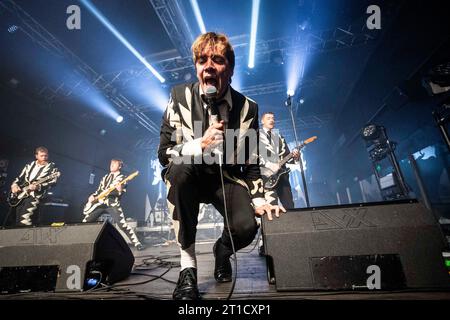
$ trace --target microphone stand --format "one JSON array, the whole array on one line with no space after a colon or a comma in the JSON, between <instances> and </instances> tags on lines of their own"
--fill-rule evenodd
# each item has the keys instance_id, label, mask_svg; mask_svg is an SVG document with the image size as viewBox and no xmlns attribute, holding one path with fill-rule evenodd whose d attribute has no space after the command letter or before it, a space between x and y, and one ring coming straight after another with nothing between
<instances>
[{"instance_id":1,"label":"microphone stand","mask_svg":"<svg viewBox=\"0 0 450 320\"><path fill-rule=\"evenodd\" d=\"M305 197L306 207L309 208L310 206L309 197L307 189L306 179L305 177L303 164L302 153L299 149L299 160L301 172L303 187ZM285 103L285 104L288 108L290 112L291 118L294 134L296 145L296 147L300 146L296 130L295 120L294 118L292 105L291 98L291 97L288 93L288 97Z\"/></svg>"}]
</instances>

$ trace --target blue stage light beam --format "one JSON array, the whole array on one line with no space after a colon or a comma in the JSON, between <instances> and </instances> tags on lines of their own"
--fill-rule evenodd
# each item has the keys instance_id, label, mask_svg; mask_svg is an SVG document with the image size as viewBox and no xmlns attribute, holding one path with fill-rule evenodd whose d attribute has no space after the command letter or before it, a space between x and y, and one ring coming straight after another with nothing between
<instances>
[{"instance_id":1,"label":"blue stage light beam","mask_svg":"<svg viewBox=\"0 0 450 320\"><path fill-rule=\"evenodd\" d=\"M197 0L190 0L190 3L195 15L197 22L197 23L202 34L206 33L206 28L201 14L199 6Z\"/></svg>"},{"instance_id":2,"label":"blue stage light beam","mask_svg":"<svg viewBox=\"0 0 450 320\"><path fill-rule=\"evenodd\" d=\"M234 74L232 78L232 82L231 85L235 90L240 91L241 91L243 87L242 84L242 72L238 71L237 73L235 68Z\"/></svg>"},{"instance_id":3,"label":"blue stage light beam","mask_svg":"<svg viewBox=\"0 0 450 320\"><path fill-rule=\"evenodd\" d=\"M250 38L249 54L248 67L250 68L254 68L255 64L256 39L258 23L260 0L253 0L252 5L251 31Z\"/></svg>"},{"instance_id":4,"label":"blue stage light beam","mask_svg":"<svg viewBox=\"0 0 450 320\"><path fill-rule=\"evenodd\" d=\"M297 52L291 56L286 64L287 78L287 92L290 96L294 96L295 93L297 93L296 90L300 82L303 77L305 68L305 56L301 52Z\"/></svg>"},{"instance_id":5,"label":"blue stage light beam","mask_svg":"<svg viewBox=\"0 0 450 320\"><path fill-rule=\"evenodd\" d=\"M80 0L88 9L93 15L99 19L102 24L110 30L117 39L135 55L137 59L141 61L152 73L162 84L166 81L145 59L125 38L109 21L89 0Z\"/></svg>"},{"instance_id":6,"label":"blue stage light beam","mask_svg":"<svg viewBox=\"0 0 450 320\"><path fill-rule=\"evenodd\" d=\"M144 101L145 107L149 107L152 109L158 110L164 113L170 96L168 88L164 88L154 79L143 79L136 82L132 87L128 88L131 96L136 98L140 101Z\"/></svg>"},{"instance_id":7,"label":"blue stage light beam","mask_svg":"<svg viewBox=\"0 0 450 320\"><path fill-rule=\"evenodd\" d=\"M113 119L119 123L118 119L122 116L116 111L114 107L112 107L111 102L100 93L96 88L92 88L92 89L83 94L81 98L82 101L94 109L104 114ZM122 119L123 122L123 116Z\"/></svg>"}]
</instances>

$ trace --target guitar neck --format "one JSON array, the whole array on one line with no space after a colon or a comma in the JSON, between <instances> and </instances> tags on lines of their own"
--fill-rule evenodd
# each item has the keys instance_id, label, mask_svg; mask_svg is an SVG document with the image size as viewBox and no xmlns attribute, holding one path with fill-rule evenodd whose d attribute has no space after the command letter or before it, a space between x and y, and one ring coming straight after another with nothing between
<instances>
[{"instance_id":1,"label":"guitar neck","mask_svg":"<svg viewBox=\"0 0 450 320\"><path fill-rule=\"evenodd\" d=\"M299 151L309 143L310 143L316 140L317 138L317 136L313 136L313 137L307 139L294 149ZM281 167L290 160L293 156L293 152L290 152L279 164L280 168Z\"/></svg>"},{"instance_id":2,"label":"guitar neck","mask_svg":"<svg viewBox=\"0 0 450 320\"><path fill-rule=\"evenodd\" d=\"M279 164L280 168L281 167L287 163L293 156L292 152L286 156Z\"/></svg>"},{"instance_id":3,"label":"guitar neck","mask_svg":"<svg viewBox=\"0 0 450 320\"><path fill-rule=\"evenodd\" d=\"M27 191L30 187L31 183L32 184L38 185L42 185L41 184L53 179L57 176L56 174L52 174L46 177L42 178L39 180L35 182L30 183L30 185L27 186L22 189L25 191Z\"/></svg>"},{"instance_id":4,"label":"guitar neck","mask_svg":"<svg viewBox=\"0 0 450 320\"><path fill-rule=\"evenodd\" d=\"M106 190L101 193L97 198L103 198L110 194L116 187L125 183L134 178L134 176L128 176L128 177L116 184L110 187Z\"/></svg>"},{"instance_id":5,"label":"guitar neck","mask_svg":"<svg viewBox=\"0 0 450 320\"><path fill-rule=\"evenodd\" d=\"M280 168L281 167L289 161L293 156L293 152L290 152L279 164ZM293 149L295 150L299 150L305 146L304 142L297 147Z\"/></svg>"}]
</instances>

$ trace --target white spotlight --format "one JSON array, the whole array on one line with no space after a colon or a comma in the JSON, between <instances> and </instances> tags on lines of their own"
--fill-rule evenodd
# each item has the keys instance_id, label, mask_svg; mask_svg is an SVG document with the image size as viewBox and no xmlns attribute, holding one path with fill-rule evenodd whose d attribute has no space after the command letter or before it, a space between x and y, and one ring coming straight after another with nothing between
<instances>
[{"instance_id":1,"label":"white spotlight","mask_svg":"<svg viewBox=\"0 0 450 320\"><path fill-rule=\"evenodd\" d=\"M300 104L303 104L304 103L304 99L303 98L299 100Z\"/></svg>"},{"instance_id":2,"label":"white spotlight","mask_svg":"<svg viewBox=\"0 0 450 320\"><path fill-rule=\"evenodd\" d=\"M287 95L292 97L293 95L294 97L295 91L291 89L289 90L287 90Z\"/></svg>"},{"instance_id":3,"label":"white spotlight","mask_svg":"<svg viewBox=\"0 0 450 320\"><path fill-rule=\"evenodd\" d=\"M252 7L251 29L250 37L248 63L248 68L252 69L255 65L256 38L257 34L258 20L259 12L260 0L253 0Z\"/></svg>"},{"instance_id":4,"label":"white spotlight","mask_svg":"<svg viewBox=\"0 0 450 320\"><path fill-rule=\"evenodd\" d=\"M117 123L121 123L123 120L123 116L120 116L120 115L116 117L116 121Z\"/></svg>"}]
</instances>

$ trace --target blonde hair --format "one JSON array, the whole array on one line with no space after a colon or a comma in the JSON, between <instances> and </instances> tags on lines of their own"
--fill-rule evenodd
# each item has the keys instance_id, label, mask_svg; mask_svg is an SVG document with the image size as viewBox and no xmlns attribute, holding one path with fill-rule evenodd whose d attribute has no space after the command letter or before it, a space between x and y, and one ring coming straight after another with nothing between
<instances>
[{"instance_id":1,"label":"blonde hair","mask_svg":"<svg viewBox=\"0 0 450 320\"><path fill-rule=\"evenodd\" d=\"M111 162L115 162L120 164L119 165L122 169L123 165L123 160L117 158L113 158L112 160L111 158Z\"/></svg>"},{"instance_id":2,"label":"blonde hair","mask_svg":"<svg viewBox=\"0 0 450 320\"><path fill-rule=\"evenodd\" d=\"M47 154L49 153L47 148L43 146L40 146L35 149L35 153L36 155L40 152L47 153Z\"/></svg>"},{"instance_id":3,"label":"blonde hair","mask_svg":"<svg viewBox=\"0 0 450 320\"><path fill-rule=\"evenodd\" d=\"M233 72L235 64L235 56L234 51L229 41L228 37L223 34L212 32L207 32L207 33L200 35L194 42L192 46L192 50L194 65L200 57L202 53L205 48L209 47L213 48L225 56Z\"/></svg>"}]
</instances>

